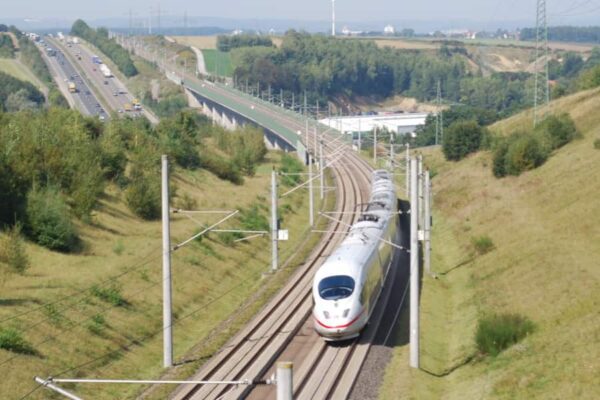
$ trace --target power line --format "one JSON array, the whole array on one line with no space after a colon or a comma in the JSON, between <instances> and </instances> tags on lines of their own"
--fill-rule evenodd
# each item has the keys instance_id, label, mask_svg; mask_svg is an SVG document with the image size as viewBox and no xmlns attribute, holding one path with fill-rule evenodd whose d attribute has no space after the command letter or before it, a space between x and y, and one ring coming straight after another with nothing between
<instances>
[{"instance_id":1,"label":"power line","mask_svg":"<svg viewBox=\"0 0 600 400\"><path fill-rule=\"evenodd\" d=\"M90 291L95 287L114 281L132 272L134 272L145 266L145 264L154 260L148 258L156 254L158 251L152 251L143 258L140 262L133 267L105 280L93 285L77 291L69 295L67 295L58 299L41 305L30 310L28 310L0 320L0 323L2 323L13 320L40 310L52 305L54 305L73 298L73 297L84 293Z\"/></svg>"}]
</instances>

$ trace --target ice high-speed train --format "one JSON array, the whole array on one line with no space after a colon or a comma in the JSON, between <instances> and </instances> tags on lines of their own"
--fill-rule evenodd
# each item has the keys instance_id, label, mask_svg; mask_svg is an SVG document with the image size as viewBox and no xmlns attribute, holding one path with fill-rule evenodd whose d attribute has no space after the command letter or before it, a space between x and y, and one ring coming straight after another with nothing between
<instances>
[{"instance_id":1,"label":"ice high-speed train","mask_svg":"<svg viewBox=\"0 0 600 400\"><path fill-rule=\"evenodd\" d=\"M348 235L327 259L315 274L312 291L314 303L313 314L315 331L327 341L345 340L358 336L370 317L392 262L394 248L378 238L396 243L398 231L398 203L392 177L389 172L382 170L375 170L372 177L372 188L369 203L356 222L351 228Z\"/></svg>"}]
</instances>

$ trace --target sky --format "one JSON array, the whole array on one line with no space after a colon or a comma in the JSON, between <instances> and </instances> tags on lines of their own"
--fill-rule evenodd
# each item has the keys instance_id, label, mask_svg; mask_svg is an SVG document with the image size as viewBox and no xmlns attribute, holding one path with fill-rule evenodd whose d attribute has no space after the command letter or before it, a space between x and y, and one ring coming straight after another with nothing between
<instances>
[{"instance_id":1,"label":"sky","mask_svg":"<svg viewBox=\"0 0 600 400\"><path fill-rule=\"evenodd\" d=\"M331 0L209 0L205 1L191 0L172 0L159 2L155 0L98 0L92 1L70 0L0 0L0 20L18 18L43 19L70 19L81 18L88 20L103 18L126 18L131 8L135 18L147 18L151 11L156 14L160 4L161 12L165 20L169 17L182 16L187 11L187 16L205 16L246 19L329 20L331 11ZM428 21L473 21L493 25L501 25L503 21L531 21L530 25L534 25L536 0L420 0L416 1L394 0L336 0L336 17L341 23L351 21L411 21L415 20ZM592 23L600 20L600 0L547 0L549 25Z\"/></svg>"}]
</instances>

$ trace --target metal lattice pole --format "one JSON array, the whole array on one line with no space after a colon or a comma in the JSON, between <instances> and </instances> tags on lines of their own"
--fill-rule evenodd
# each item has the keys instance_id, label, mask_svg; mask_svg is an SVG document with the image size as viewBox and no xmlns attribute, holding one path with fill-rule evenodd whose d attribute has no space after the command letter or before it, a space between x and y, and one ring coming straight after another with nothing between
<instances>
[{"instance_id":1,"label":"metal lattice pole","mask_svg":"<svg viewBox=\"0 0 600 400\"><path fill-rule=\"evenodd\" d=\"M534 127L542 119L545 112L545 108L550 100L548 63L549 59L548 42L547 17L546 8L546 0L537 0L536 21L536 29L535 76L534 99ZM543 58L543 65L540 69L540 58Z\"/></svg>"}]
</instances>

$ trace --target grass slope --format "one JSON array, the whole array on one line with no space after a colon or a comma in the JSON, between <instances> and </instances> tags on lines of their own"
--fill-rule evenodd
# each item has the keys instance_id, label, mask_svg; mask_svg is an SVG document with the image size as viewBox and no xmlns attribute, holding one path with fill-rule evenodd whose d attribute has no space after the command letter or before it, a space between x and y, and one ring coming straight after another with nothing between
<instances>
[{"instance_id":1,"label":"grass slope","mask_svg":"<svg viewBox=\"0 0 600 400\"><path fill-rule=\"evenodd\" d=\"M583 136L559 150L542 166L519 176L498 180L491 175L491 156L489 152L480 152L458 163L447 163L438 151L429 151L425 160L437 173L434 180L433 270L437 276L423 278L421 326L421 371L408 368L408 345L398 346L394 351L394 357L386 372L380 399L413 398L480 399L600 399L600 303L600 184L600 151L594 149L593 142L600 137L600 89L580 93L552 102L552 112L569 112ZM495 358L484 358L475 353L474 336L478 316L491 312L515 312L531 318L537 326L534 333ZM527 112L495 124L492 129L501 134L507 134L519 126L530 126L532 113ZM470 240L481 235L489 235L495 246L494 250L481 256L476 256Z\"/></svg>"},{"instance_id":2,"label":"grass slope","mask_svg":"<svg viewBox=\"0 0 600 400\"><path fill-rule=\"evenodd\" d=\"M16 59L6 59L0 58L0 71L4 72L18 79L23 81L27 81L31 83L42 92L46 93L48 90L44 84L42 84L30 70Z\"/></svg>"},{"instance_id":3,"label":"grass slope","mask_svg":"<svg viewBox=\"0 0 600 400\"><path fill-rule=\"evenodd\" d=\"M81 254L67 255L48 251L30 243L26 245L32 267L23 275L7 275L0 294L0 328L16 328L36 351L36 355L20 355L0 348L1 398L19 398L35 387L32 376L76 376L147 379L162 374L162 318L161 221L145 222L133 216L124 203L121 194L114 188L109 188L91 226L79 226L85 245ZM270 269L270 236L232 245L221 241L217 234L211 234L172 253L174 321L174 355L176 361L184 360L183 368L195 369L255 311L281 283L284 272L266 277L261 275ZM236 186L220 180L206 171L184 172L174 174L179 196L173 200L174 207L185 207L181 199L185 194L197 200L196 209L231 210L259 204L264 215L268 214L271 164L278 164L279 154L272 152L253 178L247 178L244 186ZM299 191L280 202L283 220L282 227L290 230L290 241L280 243L280 258L282 262L294 252L309 233L306 192ZM103 399L132 398L141 388L134 386L66 386L85 398ZM202 228L179 213L172 216L171 232L172 244L180 243ZM112 300L124 299L124 306L116 306L89 291L81 291L95 284ZM217 222L223 215L194 215L194 219L207 224ZM51 395L47 390L38 390L30 399L46 399ZM240 228L239 222L233 222L220 228ZM189 351L201 342L206 344L193 353ZM80 369L76 366L99 359ZM115 287L112 295L104 290ZM105 282L109 277L116 277L113 282Z\"/></svg>"}]
</instances>

